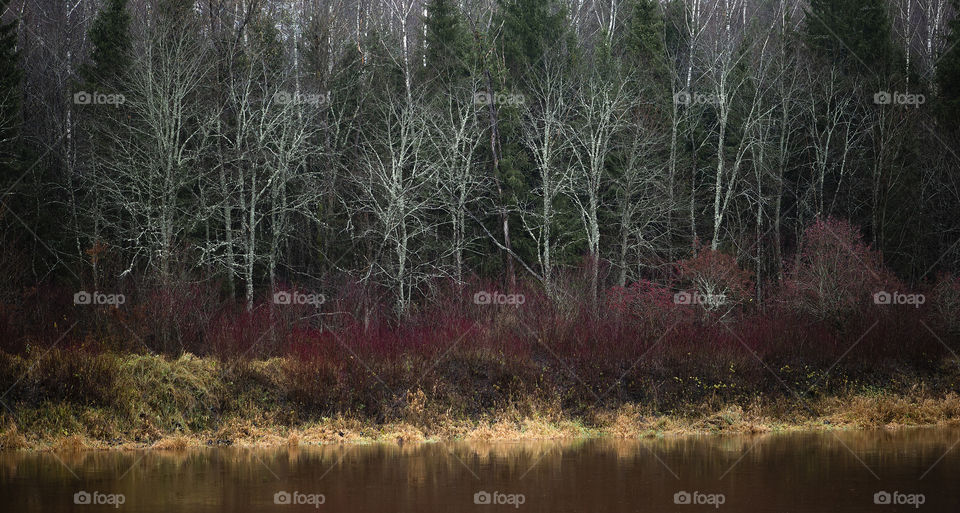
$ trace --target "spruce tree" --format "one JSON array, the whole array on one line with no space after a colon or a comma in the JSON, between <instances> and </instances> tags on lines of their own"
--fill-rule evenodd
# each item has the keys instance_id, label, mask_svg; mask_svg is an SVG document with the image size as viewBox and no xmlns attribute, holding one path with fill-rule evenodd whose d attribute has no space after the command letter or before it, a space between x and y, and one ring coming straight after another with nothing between
<instances>
[{"instance_id":1,"label":"spruce tree","mask_svg":"<svg viewBox=\"0 0 960 513\"><path fill-rule=\"evenodd\" d=\"M946 45L947 51L941 56L937 69L937 81L941 118L946 125L954 129L960 127L960 17L956 17L949 24L950 31L947 37ZM960 11L960 0L953 0L952 4L956 13Z\"/></svg>"},{"instance_id":2,"label":"spruce tree","mask_svg":"<svg viewBox=\"0 0 960 513\"><path fill-rule=\"evenodd\" d=\"M502 43L503 57L508 71L515 79L535 68L543 68L544 58L562 52L564 43L570 43L570 34L567 28L566 14L563 8L553 0L501 0L500 10L503 24Z\"/></svg>"},{"instance_id":3,"label":"spruce tree","mask_svg":"<svg viewBox=\"0 0 960 513\"><path fill-rule=\"evenodd\" d=\"M87 93L116 94L125 94L124 79L131 65L132 53L132 44L129 28L130 16L127 10L127 0L107 0L94 20L88 33L91 44L89 60L80 67L80 78L82 82L77 88ZM106 144L107 133L115 129L117 119L122 116L123 105L118 105L111 108L101 108L78 109L77 121L86 128L80 132L87 134L89 150L95 156L104 156L102 145ZM93 156L88 162L94 162Z\"/></svg>"},{"instance_id":4,"label":"spruce tree","mask_svg":"<svg viewBox=\"0 0 960 513\"><path fill-rule=\"evenodd\" d=\"M426 68L425 73L428 82L436 82L438 86L445 89L458 79L466 75L469 71L467 66L468 44L468 36L461 19L460 14L455 4L450 0L431 0L427 9L427 16L424 22L426 26L425 57Z\"/></svg>"},{"instance_id":5,"label":"spruce tree","mask_svg":"<svg viewBox=\"0 0 960 513\"><path fill-rule=\"evenodd\" d=\"M895 52L891 39L891 25L885 0L811 0L807 16L807 42L814 53L852 73L886 75L895 69Z\"/></svg>"},{"instance_id":6,"label":"spruce tree","mask_svg":"<svg viewBox=\"0 0 960 513\"><path fill-rule=\"evenodd\" d=\"M20 56L17 47L16 21L0 24L0 181L1 193L7 193L7 188L20 178L22 151L20 137L20 129L22 118L22 91L21 87L22 73L19 61ZM10 0L0 0L0 12L6 12Z\"/></svg>"},{"instance_id":7,"label":"spruce tree","mask_svg":"<svg viewBox=\"0 0 960 513\"><path fill-rule=\"evenodd\" d=\"M131 40L129 30L130 16L126 9L127 0L107 0L103 8L98 14L93 23L89 32L90 41L92 45L90 61L82 70L84 79L89 83L97 85L114 85L118 82L129 67L131 56Z\"/></svg>"},{"instance_id":8,"label":"spruce tree","mask_svg":"<svg viewBox=\"0 0 960 513\"><path fill-rule=\"evenodd\" d=\"M627 72L637 80L642 87L659 91L670 90L670 75L666 57L666 51L664 39L664 23L657 0L633 0L630 19L627 23L622 43L622 62Z\"/></svg>"}]
</instances>

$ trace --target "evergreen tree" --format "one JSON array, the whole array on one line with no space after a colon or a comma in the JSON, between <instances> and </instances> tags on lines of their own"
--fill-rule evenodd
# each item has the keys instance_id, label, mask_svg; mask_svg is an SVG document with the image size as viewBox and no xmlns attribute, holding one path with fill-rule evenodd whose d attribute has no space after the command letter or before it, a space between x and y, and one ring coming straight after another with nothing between
<instances>
[{"instance_id":1,"label":"evergreen tree","mask_svg":"<svg viewBox=\"0 0 960 513\"><path fill-rule=\"evenodd\" d=\"M469 71L466 63L468 54L468 35L464 27L457 6L450 0L431 0L427 9L427 16L424 22L426 26L425 56L426 68L425 72L427 80L431 82L436 81L439 87L446 88L459 78L465 76Z\"/></svg>"},{"instance_id":2,"label":"evergreen tree","mask_svg":"<svg viewBox=\"0 0 960 513\"><path fill-rule=\"evenodd\" d=\"M116 84L129 67L131 56L131 40L129 30L130 16L126 9L127 0L107 0L106 4L96 17L89 32L92 49L89 62L82 70L83 77L89 84Z\"/></svg>"},{"instance_id":3,"label":"evergreen tree","mask_svg":"<svg viewBox=\"0 0 960 513\"><path fill-rule=\"evenodd\" d=\"M624 65L634 72L638 74L648 82L658 83L664 86L669 87L669 76L666 59L666 51L664 41L664 23L656 0L633 0L631 16L627 24L622 44L622 57Z\"/></svg>"},{"instance_id":4,"label":"evergreen tree","mask_svg":"<svg viewBox=\"0 0 960 513\"><path fill-rule=\"evenodd\" d=\"M534 68L542 68L544 58L562 52L564 43L570 43L570 34L567 27L565 10L553 0L501 0L500 8L503 26L502 43L503 56L508 72L516 79Z\"/></svg>"},{"instance_id":5,"label":"evergreen tree","mask_svg":"<svg viewBox=\"0 0 960 513\"><path fill-rule=\"evenodd\" d=\"M838 65L847 71L863 74L877 74L885 76L894 69L896 53L891 40L891 27L886 0L811 0L807 16L807 43L816 54Z\"/></svg>"},{"instance_id":6,"label":"evergreen tree","mask_svg":"<svg viewBox=\"0 0 960 513\"><path fill-rule=\"evenodd\" d=\"M20 56L17 47L16 21L0 24L0 181L1 193L6 193L8 188L20 177L21 163L21 152L20 131L22 119L22 92L21 88L22 72L19 63ZM6 12L10 0L0 0L0 12Z\"/></svg>"},{"instance_id":7,"label":"evergreen tree","mask_svg":"<svg viewBox=\"0 0 960 513\"><path fill-rule=\"evenodd\" d=\"M940 104L940 112L943 122L954 129L960 126L960 17L955 17L949 24L950 31L947 37L946 47L947 51L941 56L937 70L937 81ZM956 13L960 11L960 0L953 0L952 4Z\"/></svg>"},{"instance_id":8,"label":"evergreen tree","mask_svg":"<svg viewBox=\"0 0 960 513\"><path fill-rule=\"evenodd\" d=\"M107 0L92 23L88 33L92 47L89 60L80 67L80 78L82 83L76 88L87 93L112 94L125 94L124 81L132 63L132 41L129 29L130 16L127 10L127 0ZM117 120L125 115L123 105L116 105L110 108L77 108L76 119L80 128L79 137L75 138L76 144L90 152L89 158L83 159L86 164L94 163L99 158L105 155L104 146L108 144L109 133L116 129Z\"/></svg>"}]
</instances>

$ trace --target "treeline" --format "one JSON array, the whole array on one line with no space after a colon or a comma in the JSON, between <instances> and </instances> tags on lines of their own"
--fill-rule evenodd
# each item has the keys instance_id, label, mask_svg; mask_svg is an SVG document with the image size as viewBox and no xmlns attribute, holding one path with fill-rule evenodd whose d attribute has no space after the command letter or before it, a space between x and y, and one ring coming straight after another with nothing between
<instances>
[{"instance_id":1,"label":"treeline","mask_svg":"<svg viewBox=\"0 0 960 513\"><path fill-rule=\"evenodd\" d=\"M519 280L538 282L549 297L566 269L584 269L595 306L600 289L666 277L702 247L725 254L750 273L752 300L763 303L798 262L804 231L819 219L848 218L901 278L916 284L958 267L960 138L960 26L957 0L810 0L635 0L565 3L549 0L505 0L464 4L448 1L109 0L76 2L2 0L4 25L0 29L3 293L12 302L26 288L49 281L94 291L205 282L252 307L256 298L292 284L321 291L349 279L405 314L444 279L495 278L508 290Z\"/></svg>"}]
</instances>

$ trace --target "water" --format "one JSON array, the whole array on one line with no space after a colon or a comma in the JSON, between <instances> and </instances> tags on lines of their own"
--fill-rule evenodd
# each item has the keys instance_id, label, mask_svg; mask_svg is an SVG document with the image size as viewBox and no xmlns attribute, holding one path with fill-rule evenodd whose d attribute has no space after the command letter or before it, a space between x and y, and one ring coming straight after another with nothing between
<instances>
[{"instance_id":1,"label":"water","mask_svg":"<svg viewBox=\"0 0 960 513\"><path fill-rule=\"evenodd\" d=\"M463 443L309 447L263 450L221 448L174 452L151 451L62 453L0 452L0 511L37 512L85 511L186 512L222 511L455 512L533 511L554 512L647 512L746 511L752 513L904 511L960 512L960 427L838 433L764 435L749 437L706 437L632 441L599 439L570 442L506 443ZM74 504L75 493L79 501L106 502L100 505ZM301 505L274 504L275 496L281 503L288 499ZM875 504L887 498L902 505ZM682 504L687 497L701 505ZM496 504L474 504L489 499Z\"/></svg>"}]
</instances>

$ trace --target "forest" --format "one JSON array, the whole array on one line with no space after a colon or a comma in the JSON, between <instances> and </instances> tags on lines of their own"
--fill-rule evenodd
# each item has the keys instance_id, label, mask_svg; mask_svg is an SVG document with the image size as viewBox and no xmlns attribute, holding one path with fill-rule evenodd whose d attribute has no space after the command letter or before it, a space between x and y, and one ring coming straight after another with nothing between
<instances>
[{"instance_id":1,"label":"forest","mask_svg":"<svg viewBox=\"0 0 960 513\"><path fill-rule=\"evenodd\" d=\"M205 433L256 409L262 425L290 425L338 416L415 424L429 437L443 414L474 419L507 410L518 416L577 416L592 426L609 423L600 411L640 404L658 413L700 414L767 401L764 411L827 415L820 400L879 390L912 404L936 398L938 412L920 415L908 406L862 413L868 423L921 421L959 416L960 274L960 0L84 0L0 0L0 421L24 432L79 433L92 439L155 440L180 428Z\"/></svg>"}]
</instances>

